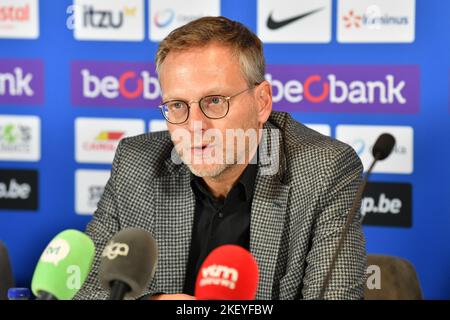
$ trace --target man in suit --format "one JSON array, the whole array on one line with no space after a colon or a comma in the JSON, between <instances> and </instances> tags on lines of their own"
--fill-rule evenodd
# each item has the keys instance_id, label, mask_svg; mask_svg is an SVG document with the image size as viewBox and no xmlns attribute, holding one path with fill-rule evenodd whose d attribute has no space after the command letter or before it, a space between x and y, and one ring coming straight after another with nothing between
<instances>
[{"instance_id":1,"label":"man in suit","mask_svg":"<svg viewBox=\"0 0 450 320\"><path fill-rule=\"evenodd\" d=\"M174 31L160 43L156 59L156 66L162 91L163 102L160 107L168 125L168 132L150 133L122 140L116 153L110 178L87 231L95 243L97 254L92 271L76 299L105 299L109 293L101 289L97 276L100 255L108 240L122 228L139 227L152 233L158 243L159 253L156 273L143 296L153 299L193 299L195 279L202 262L212 250L223 244L237 244L249 250L257 261L260 274L256 299L317 299L361 178L362 166L356 154L349 146L307 128L285 113L272 111L272 90L265 78L265 66L261 41L243 25L222 17L206 17L194 21ZM364 295L366 260L365 243L358 215L352 222L330 283L325 293L325 299L360 299Z\"/></svg>"}]
</instances>

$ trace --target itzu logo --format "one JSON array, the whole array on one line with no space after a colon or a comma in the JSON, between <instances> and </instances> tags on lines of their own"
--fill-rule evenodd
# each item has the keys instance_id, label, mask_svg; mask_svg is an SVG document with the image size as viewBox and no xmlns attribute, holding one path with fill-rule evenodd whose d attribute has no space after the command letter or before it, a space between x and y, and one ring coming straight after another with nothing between
<instances>
[{"instance_id":1,"label":"itzu logo","mask_svg":"<svg viewBox=\"0 0 450 320\"><path fill-rule=\"evenodd\" d=\"M0 60L0 104L43 104L43 85L44 81L43 72L43 63L39 60Z\"/></svg>"},{"instance_id":2,"label":"itzu logo","mask_svg":"<svg viewBox=\"0 0 450 320\"><path fill-rule=\"evenodd\" d=\"M103 62L76 61L72 63L72 101L74 105L92 105L136 107L153 107L159 103L160 93L159 83L156 74L152 75L154 69L154 65L150 63Z\"/></svg>"},{"instance_id":3,"label":"itzu logo","mask_svg":"<svg viewBox=\"0 0 450 320\"><path fill-rule=\"evenodd\" d=\"M114 260L115 259L119 256L128 256L129 251L129 247L128 244L124 243L116 243L112 240L105 248L102 253L102 257L104 257L110 260Z\"/></svg>"},{"instance_id":4,"label":"itzu logo","mask_svg":"<svg viewBox=\"0 0 450 320\"><path fill-rule=\"evenodd\" d=\"M133 17L136 15L136 7L130 7L124 6L122 10L116 12L108 10L97 10L94 6L90 5L90 6L82 6L83 14L83 25L86 27L90 27L94 28L105 29L110 28L117 29L123 26L124 21L124 17L130 16Z\"/></svg>"},{"instance_id":5,"label":"itzu logo","mask_svg":"<svg viewBox=\"0 0 450 320\"><path fill-rule=\"evenodd\" d=\"M356 113L415 113L419 111L419 66L330 66L270 65L265 78L273 85L273 99L276 109L291 111L327 112Z\"/></svg>"},{"instance_id":6,"label":"itzu logo","mask_svg":"<svg viewBox=\"0 0 450 320\"><path fill-rule=\"evenodd\" d=\"M144 36L144 27L143 4L143 0L126 0L128 1L116 0L101 1L95 0L75 0L74 5L67 13L74 13L74 37L79 40L109 40L116 41L120 40L137 41L143 40ZM70 22L73 18L70 17L67 24L70 26Z\"/></svg>"},{"instance_id":7,"label":"itzu logo","mask_svg":"<svg viewBox=\"0 0 450 320\"><path fill-rule=\"evenodd\" d=\"M236 284L238 280L239 274L236 269L221 265L212 265L202 269L201 273L202 277L199 284L201 286L213 285L226 287L232 290L236 289Z\"/></svg>"}]
</instances>

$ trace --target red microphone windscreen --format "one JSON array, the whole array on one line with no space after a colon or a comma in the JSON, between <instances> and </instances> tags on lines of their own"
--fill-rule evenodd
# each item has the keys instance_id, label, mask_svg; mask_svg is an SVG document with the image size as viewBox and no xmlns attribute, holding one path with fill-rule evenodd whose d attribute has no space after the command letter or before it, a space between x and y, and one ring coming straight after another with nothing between
<instances>
[{"instance_id":1,"label":"red microphone windscreen","mask_svg":"<svg viewBox=\"0 0 450 320\"><path fill-rule=\"evenodd\" d=\"M196 298L200 300L254 300L258 284L258 266L252 254L238 245L223 245L212 251L207 257L203 263L198 274L196 283L195 294Z\"/></svg>"}]
</instances>

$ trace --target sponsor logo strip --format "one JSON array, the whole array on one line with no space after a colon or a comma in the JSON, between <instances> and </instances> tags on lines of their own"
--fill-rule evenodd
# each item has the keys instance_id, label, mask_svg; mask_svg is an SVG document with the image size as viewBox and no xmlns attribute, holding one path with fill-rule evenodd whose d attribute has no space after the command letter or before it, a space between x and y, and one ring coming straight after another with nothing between
<instances>
[{"instance_id":1,"label":"sponsor logo strip","mask_svg":"<svg viewBox=\"0 0 450 320\"><path fill-rule=\"evenodd\" d=\"M95 212L98 203L103 193L106 184L109 178L110 174L109 170L77 170L75 174L75 192L76 190L75 199L75 213L82 215L91 215Z\"/></svg>"},{"instance_id":2,"label":"sponsor logo strip","mask_svg":"<svg viewBox=\"0 0 450 320\"><path fill-rule=\"evenodd\" d=\"M35 39L39 37L39 5L38 0L2 0L0 3L0 38L32 39Z\"/></svg>"},{"instance_id":3,"label":"sponsor logo strip","mask_svg":"<svg viewBox=\"0 0 450 320\"><path fill-rule=\"evenodd\" d=\"M388 183L370 182L366 187L361 204L361 213L363 217L363 224L366 225L384 226L405 227L412 227L412 186L408 183Z\"/></svg>"},{"instance_id":4,"label":"sponsor logo strip","mask_svg":"<svg viewBox=\"0 0 450 320\"><path fill-rule=\"evenodd\" d=\"M278 110L291 111L350 113L372 113L405 114L417 113L419 109L419 67L415 65L404 65L400 66L394 65L363 65L359 66L349 65L268 65L266 79L272 84L274 108Z\"/></svg>"},{"instance_id":5,"label":"sponsor logo strip","mask_svg":"<svg viewBox=\"0 0 450 320\"><path fill-rule=\"evenodd\" d=\"M108 164L112 163L116 149L121 139L143 133L145 129L145 124L143 120L135 119L117 119L95 118L77 118L75 121L75 150L76 161L82 163L103 163Z\"/></svg>"},{"instance_id":6,"label":"sponsor logo strip","mask_svg":"<svg viewBox=\"0 0 450 320\"><path fill-rule=\"evenodd\" d=\"M306 0L258 0L257 5L257 32L258 36L263 42L276 43L327 43L331 41L332 0L316 0L312 1Z\"/></svg>"},{"instance_id":7,"label":"sponsor logo strip","mask_svg":"<svg viewBox=\"0 0 450 320\"><path fill-rule=\"evenodd\" d=\"M7 161L39 161L41 156L40 118L33 116L20 116L0 115L0 160Z\"/></svg>"},{"instance_id":8,"label":"sponsor logo strip","mask_svg":"<svg viewBox=\"0 0 450 320\"><path fill-rule=\"evenodd\" d=\"M336 139L346 143L353 147L356 152L361 159L366 171L373 160L372 149L378 137L383 133L389 133L393 135L396 141L393 151L389 157L382 161L377 162L373 170L374 173L407 174L412 174L414 166L413 161L414 157L413 142L413 137L414 133L412 127L402 126L376 126L370 125L366 126L356 125L338 125L336 128Z\"/></svg>"},{"instance_id":9,"label":"sponsor logo strip","mask_svg":"<svg viewBox=\"0 0 450 320\"><path fill-rule=\"evenodd\" d=\"M196 19L206 16L220 16L220 0L192 0L188 1L182 0L173 0L169 1L165 0L151 0L149 3L149 36L151 41L158 42L162 40L173 30Z\"/></svg>"},{"instance_id":10,"label":"sponsor logo strip","mask_svg":"<svg viewBox=\"0 0 450 320\"><path fill-rule=\"evenodd\" d=\"M150 107L155 108L161 102L159 84L153 63L127 62L74 61L71 65L71 76L72 104L79 106L106 106L129 107Z\"/></svg>"},{"instance_id":11,"label":"sponsor logo strip","mask_svg":"<svg viewBox=\"0 0 450 320\"><path fill-rule=\"evenodd\" d=\"M44 68L42 60L0 60L0 104L9 104L7 105L24 104L41 105L44 101Z\"/></svg>"},{"instance_id":12,"label":"sponsor logo strip","mask_svg":"<svg viewBox=\"0 0 450 320\"><path fill-rule=\"evenodd\" d=\"M339 0L337 12L337 38L339 42L348 43L409 43L414 41L415 37L415 0L398 0L394 1L388 0Z\"/></svg>"},{"instance_id":13,"label":"sponsor logo strip","mask_svg":"<svg viewBox=\"0 0 450 320\"><path fill-rule=\"evenodd\" d=\"M74 37L78 40L133 41L142 41L144 38L144 0L129 0L125 1L119 0L74 0Z\"/></svg>"},{"instance_id":14,"label":"sponsor logo strip","mask_svg":"<svg viewBox=\"0 0 450 320\"><path fill-rule=\"evenodd\" d=\"M32 210L34 211L38 209L38 172L35 170L8 170L0 169L0 209L28 210Z\"/></svg>"}]
</instances>

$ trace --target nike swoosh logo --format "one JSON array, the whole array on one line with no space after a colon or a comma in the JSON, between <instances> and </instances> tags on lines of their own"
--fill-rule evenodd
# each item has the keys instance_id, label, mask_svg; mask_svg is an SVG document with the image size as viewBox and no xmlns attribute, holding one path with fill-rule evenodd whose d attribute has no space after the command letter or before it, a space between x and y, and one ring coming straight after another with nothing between
<instances>
[{"instance_id":1,"label":"nike swoosh logo","mask_svg":"<svg viewBox=\"0 0 450 320\"><path fill-rule=\"evenodd\" d=\"M323 10L323 8L320 8L313 10L294 17L283 20L277 21L273 20L272 16L273 12L271 12L268 18L267 23L267 27L272 30L275 30L283 27L296 21L311 15L319 11Z\"/></svg>"}]
</instances>

